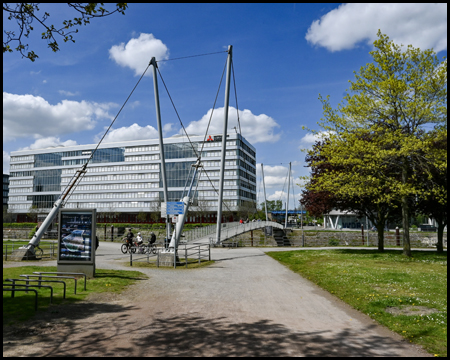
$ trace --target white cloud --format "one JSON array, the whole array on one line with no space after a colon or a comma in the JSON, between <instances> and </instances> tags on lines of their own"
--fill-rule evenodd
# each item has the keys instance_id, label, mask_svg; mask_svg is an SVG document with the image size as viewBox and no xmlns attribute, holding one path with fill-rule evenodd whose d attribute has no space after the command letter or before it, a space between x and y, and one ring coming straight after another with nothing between
<instances>
[{"instance_id":1,"label":"white cloud","mask_svg":"<svg viewBox=\"0 0 450 360\"><path fill-rule=\"evenodd\" d=\"M98 103L82 101L80 102L64 100L55 105L51 105L43 98L39 96L27 95L19 95L3 92L3 136L4 142L18 138L31 136L35 138L40 138L76 132L93 129L97 120L103 118L112 119L112 116L108 113L108 109L117 105L110 103Z\"/></svg>"},{"instance_id":2,"label":"white cloud","mask_svg":"<svg viewBox=\"0 0 450 360\"><path fill-rule=\"evenodd\" d=\"M241 126L241 130L242 134L250 143L255 144L259 142L275 142L279 140L281 134L275 134L274 129L281 126L272 118L266 114L254 115L250 110L244 109L246 110L239 110L239 119ZM210 109L200 120L191 122L186 128L187 134L205 134L209 120L211 116L212 109ZM224 107L215 109L213 114L208 132L208 134L223 134ZM237 112L235 107L229 107L228 116L228 133L234 133L235 131L234 126L239 133L239 126L237 120ZM185 132L180 130L180 134Z\"/></svg>"},{"instance_id":3,"label":"white cloud","mask_svg":"<svg viewBox=\"0 0 450 360\"><path fill-rule=\"evenodd\" d=\"M157 39L151 34L141 33L139 37L130 39L127 44L121 43L122 44L112 46L110 50L109 49L110 58L123 67L128 67L134 70L136 76L141 76L148 65L152 57L155 57L157 61L160 60L166 60L169 56L169 52L167 47L161 40ZM146 76L150 76L153 72L147 71Z\"/></svg>"},{"instance_id":4,"label":"white cloud","mask_svg":"<svg viewBox=\"0 0 450 360\"><path fill-rule=\"evenodd\" d=\"M311 149L314 144L324 138L328 136L331 132L324 131L322 132L318 132L317 134L309 133L302 137L300 140L301 146L300 144L299 149Z\"/></svg>"},{"instance_id":5,"label":"white cloud","mask_svg":"<svg viewBox=\"0 0 450 360\"><path fill-rule=\"evenodd\" d=\"M333 52L342 50L351 49L361 42L372 44L379 29L397 44L409 45L410 44L423 50L432 48L437 52L447 49L447 3L436 4L428 3L350 3L341 5L323 16L318 20L313 21L305 37L307 41L314 45L322 46Z\"/></svg>"},{"instance_id":6,"label":"white cloud","mask_svg":"<svg viewBox=\"0 0 450 360\"><path fill-rule=\"evenodd\" d=\"M158 131L153 127L149 125L142 127L135 123L128 127L123 127L116 129L110 130L105 137L104 142L115 142L137 140L154 139L158 139ZM95 141L98 142L103 134L103 133L96 137Z\"/></svg>"},{"instance_id":7,"label":"white cloud","mask_svg":"<svg viewBox=\"0 0 450 360\"><path fill-rule=\"evenodd\" d=\"M62 90L57 91L62 95L69 96L75 96L79 95L79 92L71 93L73 92Z\"/></svg>"},{"instance_id":8,"label":"white cloud","mask_svg":"<svg viewBox=\"0 0 450 360\"><path fill-rule=\"evenodd\" d=\"M285 191L275 191L275 193L268 196L267 195L267 200L271 201L276 200L281 200L283 204L283 209L285 209L285 204L287 197L287 190ZM299 194L298 192L293 194L294 193L290 192L289 197L289 210L293 210L293 207L299 207L299 201L298 203L299 198Z\"/></svg>"},{"instance_id":9,"label":"white cloud","mask_svg":"<svg viewBox=\"0 0 450 360\"><path fill-rule=\"evenodd\" d=\"M72 146L77 145L77 142L73 140L69 140L62 142L59 137L55 137L51 136L53 137L46 137L37 139L34 143L27 147L25 147L18 150L28 150L39 149L57 146Z\"/></svg>"},{"instance_id":10,"label":"white cloud","mask_svg":"<svg viewBox=\"0 0 450 360\"><path fill-rule=\"evenodd\" d=\"M3 151L3 173L5 174L9 174L10 162L10 157L9 153L4 150Z\"/></svg>"},{"instance_id":11,"label":"white cloud","mask_svg":"<svg viewBox=\"0 0 450 360\"><path fill-rule=\"evenodd\" d=\"M169 133L174 130L173 127L173 123L168 123L163 126L163 135L164 137Z\"/></svg>"}]
</instances>

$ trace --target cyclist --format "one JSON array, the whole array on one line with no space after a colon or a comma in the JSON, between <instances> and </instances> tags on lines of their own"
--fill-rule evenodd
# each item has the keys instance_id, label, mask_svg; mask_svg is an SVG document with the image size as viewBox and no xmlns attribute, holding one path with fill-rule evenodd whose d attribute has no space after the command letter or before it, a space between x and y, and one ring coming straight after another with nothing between
<instances>
[{"instance_id":1,"label":"cyclist","mask_svg":"<svg viewBox=\"0 0 450 360\"><path fill-rule=\"evenodd\" d=\"M156 242L156 236L153 231L152 233L151 231L151 235L150 244L152 244Z\"/></svg>"},{"instance_id":2,"label":"cyclist","mask_svg":"<svg viewBox=\"0 0 450 360\"><path fill-rule=\"evenodd\" d=\"M131 228L129 228L129 231L126 236L128 245L131 246L133 245L133 241L134 235Z\"/></svg>"},{"instance_id":3,"label":"cyclist","mask_svg":"<svg viewBox=\"0 0 450 360\"><path fill-rule=\"evenodd\" d=\"M142 236L141 238L141 234L139 231L136 238L136 242L138 246L142 245L143 241Z\"/></svg>"}]
</instances>

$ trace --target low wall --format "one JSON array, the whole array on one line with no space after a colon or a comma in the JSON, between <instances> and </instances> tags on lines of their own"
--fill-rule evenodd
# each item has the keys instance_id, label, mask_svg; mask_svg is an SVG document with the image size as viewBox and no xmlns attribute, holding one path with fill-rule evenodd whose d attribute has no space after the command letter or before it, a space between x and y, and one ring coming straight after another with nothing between
<instances>
[{"instance_id":1,"label":"low wall","mask_svg":"<svg viewBox=\"0 0 450 360\"><path fill-rule=\"evenodd\" d=\"M363 242L361 232L352 231L352 232L319 232L304 231L304 247L311 247L338 246L365 246L378 247L378 236L376 232L364 232L364 244ZM418 248L434 248L437 241L437 234L433 233L410 233L410 239L411 247ZM288 231L287 235L283 240L284 246L292 246L299 247L303 246L302 231ZM266 237L260 232L254 231L253 242L253 246L278 246L277 241L272 237ZM384 246L386 247L399 245L403 247L402 233L400 233L400 239L398 243L394 232L386 232L384 235ZM244 233L227 241L237 243L241 246L252 246L252 242L250 233ZM447 233L443 233L443 238L444 248L447 248Z\"/></svg>"}]
</instances>

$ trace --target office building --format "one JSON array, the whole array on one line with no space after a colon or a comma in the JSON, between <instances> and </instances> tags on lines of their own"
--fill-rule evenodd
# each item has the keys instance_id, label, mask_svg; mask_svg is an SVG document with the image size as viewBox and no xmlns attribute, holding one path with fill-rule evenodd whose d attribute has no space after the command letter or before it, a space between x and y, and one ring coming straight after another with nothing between
<instances>
[{"instance_id":1,"label":"office building","mask_svg":"<svg viewBox=\"0 0 450 360\"><path fill-rule=\"evenodd\" d=\"M5 211L7 208L9 193L9 175L7 174L3 174L3 210Z\"/></svg>"},{"instance_id":2,"label":"office building","mask_svg":"<svg viewBox=\"0 0 450 360\"><path fill-rule=\"evenodd\" d=\"M86 174L67 202L64 208L97 208L100 223L113 213L118 222L135 222L139 214L140 221L150 221L150 217L155 221L159 221L160 203L164 201L160 162L159 143L157 139L101 143L88 165ZM48 212L65 188L75 173L91 156L96 144L89 145L63 146L42 149L17 151L11 152L9 211L18 214L18 221L25 221L30 209L37 212ZM186 136L178 135L164 139L164 147L169 201L179 201L189 187L193 173L192 165L197 161L197 153L202 152L203 169L194 184L195 195L192 209L186 222L198 222L201 215L203 222L215 222L218 194L222 139L221 135L201 136L190 136L190 143ZM228 134L224 182L223 212L226 217L235 216L242 207L256 207L256 155L255 148L239 134Z\"/></svg>"}]
</instances>

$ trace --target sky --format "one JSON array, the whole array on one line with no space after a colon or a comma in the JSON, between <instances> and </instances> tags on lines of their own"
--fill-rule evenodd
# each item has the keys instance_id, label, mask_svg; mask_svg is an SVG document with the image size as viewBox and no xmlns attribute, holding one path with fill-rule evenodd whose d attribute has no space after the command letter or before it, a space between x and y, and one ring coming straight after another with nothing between
<instances>
[{"instance_id":1,"label":"sky","mask_svg":"<svg viewBox=\"0 0 450 360\"><path fill-rule=\"evenodd\" d=\"M261 170L263 164L267 200L286 200L289 162L292 168L289 209L297 207L301 189L300 176L309 175L309 170L305 165L305 150L311 147L318 138L302 127L321 131L317 123L322 117L322 106L317 97L329 95L332 107L341 102L356 71L373 60L370 55L378 29L396 43L435 51L440 59L447 54L447 4L225 4L130 4L125 13L91 20L89 25L80 27L73 44L57 38L61 50L55 54L39 36L44 31L37 22L33 23L35 30L26 41L39 57L34 63L17 53L3 53L3 173L9 173L9 158L11 151L63 145L97 144L154 56L182 123L189 134L204 135L218 89L219 93L208 134L223 133L225 79L219 84L226 61L228 45L232 45L234 74L230 94L228 132L239 130L237 119L239 111L241 134L257 149L257 203L264 201ZM102 142L158 138L152 72L150 67ZM163 84L159 78L161 117L165 138L182 133L182 127ZM38 14L49 13L46 24L62 25L62 21L77 16L66 4L41 4ZM4 30L18 30L3 14ZM178 59L184 57L211 53L216 54Z\"/></svg>"}]
</instances>

